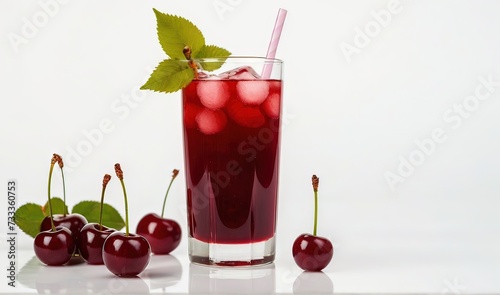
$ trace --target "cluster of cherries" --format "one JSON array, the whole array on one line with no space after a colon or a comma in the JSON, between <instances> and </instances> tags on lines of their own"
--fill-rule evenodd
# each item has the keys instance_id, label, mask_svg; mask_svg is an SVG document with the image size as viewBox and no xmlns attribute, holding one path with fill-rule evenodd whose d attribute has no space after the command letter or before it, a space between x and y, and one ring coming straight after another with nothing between
<instances>
[{"instance_id":1,"label":"cluster of cherries","mask_svg":"<svg viewBox=\"0 0 500 295\"><path fill-rule=\"evenodd\" d=\"M127 194L123 179L123 172L119 163L114 166L116 175L120 181L124 195L125 207L125 232L120 232L102 225L102 212L106 187L112 177L105 173L102 184L101 205L99 223L88 223L85 217L79 214L68 214L66 205L64 208L64 214L53 214L51 199L51 180L54 167L57 162L61 170L65 203L65 185L63 168L64 164L60 155L54 154L51 161L48 184L48 201L50 213L41 223L41 232L34 238L34 251L39 260L44 264L53 266L67 264L75 254L79 254L88 264L104 264L113 274L123 277L133 277L141 273L148 265L151 253L160 254L168 254L179 245L181 238L181 228L177 222L163 217L164 215L166 199L171 186L179 171L173 169L173 175L164 198L163 207L161 217L154 213L147 214L139 221L135 235L129 232L128 209ZM317 227L318 193L319 178L314 174L312 180L315 202L314 227L313 234L302 234L293 242L292 254L297 265L307 271L321 271L329 264L333 256L333 245L327 238L316 236Z\"/></svg>"},{"instance_id":2,"label":"cluster of cherries","mask_svg":"<svg viewBox=\"0 0 500 295\"><path fill-rule=\"evenodd\" d=\"M41 230L34 240L34 250L37 257L42 263L53 266L67 264L75 254L79 254L88 264L104 264L113 274L123 277L130 277L139 275L148 265L151 253L160 254L168 254L179 245L181 238L181 228L177 222L163 217L166 200L171 186L179 171L174 171L164 199L162 215L151 213L143 217L138 224L136 234L129 233L128 208L127 195L123 179L123 171L118 163L114 166L116 175L120 181L123 190L125 203L125 233L117 231L102 225L102 214L105 190L107 185L111 178L109 174L105 174L102 185L100 223L88 223L85 217L79 214L68 214L65 206L65 214L53 214L50 193L52 173L56 162L61 169L64 195L63 201L65 205L65 185L63 167L64 166L61 156L54 154L51 161L48 184L48 201L50 213L41 223Z\"/></svg>"}]
</instances>

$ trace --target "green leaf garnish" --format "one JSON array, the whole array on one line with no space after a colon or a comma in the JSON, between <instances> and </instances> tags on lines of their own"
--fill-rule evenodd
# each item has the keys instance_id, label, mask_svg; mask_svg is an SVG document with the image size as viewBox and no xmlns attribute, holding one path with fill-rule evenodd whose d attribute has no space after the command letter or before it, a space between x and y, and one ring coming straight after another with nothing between
<instances>
[{"instance_id":1,"label":"green leaf garnish","mask_svg":"<svg viewBox=\"0 0 500 295\"><path fill-rule=\"evenodd\" d=\"M100 206L100 202L96 201L82 201L73 207L72 213L77 213L85 216L88 222L99 223ZM104 203L103 206L103 211L102 224L109 228L113 228L117 230L121 230L125 226L125 222L119 213L115 208L108 204Z\"/></svg>"},{"instance_id":2,"label":"green leaf garnish","mask_svg":"<svg viewBox=\"0 0 500 295\"><path fill-rule=\"evenodd\" d=\"M182 88L186 86L192 81L194 77L194 73L192 69L188 67L187 61L183 61L177 60L166 59L159 64L152 74L148 80L141 88L156 91L168 93L175 92Z\"/></svg>"},{"instance_id":3,"label":"green leaf garnish","mask_svg":"<svg viewBox=\"0 0 500 295\"><path fill-rule=\"evenodd\" d=\"M24 232L30 236L34 238L40 231L40 227L43 220L45 216L41 206L37 204L31 203L27 203L18 208L15 213L14 217L16 225Z\"/></svg>"},{"instance_id":4,"label":"green leaf garnish","mask_svg":"<svg viewBox=\"0 0 500 295\"><path fill-rule=\"evenodd\" d=\"M187 47L191 50L191 59L208 58L227 58L231 53L223 48L211 45L209 46L205 45L205 39L202 33L193 23L186 19L178 16L163 13L153 8L156 17L158 38L161 46L164 51L170 58L161 62L151 75L149 79L140 89L169 93L175 92L185 87L195 78L194 69L190 68L183 50ZM210 64L206 63L201 65L204 71L212 71L218 69L222 65L222 61L220 64Z\"/></svg>"},{"instance_id":5,"label":"green leaf garnish","mask_svg":"<svg viewBox=\"0 0 500 295\"><path fill-rule=\"evenodd\" d=\"M157 21L157 32L159 41L165 53L172 59L185 59L183 52L184 47L189 46L191 49L193 56L205 45L205 40L203 35L197 27L187 19L181 17L163 13L153 8Z\"/></svg>"},{"instance_id":6,"label":"green leaf garnish","mask_svg":"<svg viewBox=\"0 0 500 295\"><path fill-rule=\"evenodd\" d=\"M227 58L231 53L227 50L223 48L217 46L211 45L204 45L197 54L196 58L200 59L205 58ZM212 71L217 69L221 67L223 63L224 62L216 63L208 63L200 62L202 69L208 71Z\"/></svg>"}]
</instances>

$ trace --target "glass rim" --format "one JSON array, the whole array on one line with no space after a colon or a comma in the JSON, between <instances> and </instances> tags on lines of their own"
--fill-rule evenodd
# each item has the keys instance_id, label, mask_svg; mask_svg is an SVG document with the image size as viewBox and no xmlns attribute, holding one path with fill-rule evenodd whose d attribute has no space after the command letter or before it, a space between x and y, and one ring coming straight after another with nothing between
<instances>
[{"instance_id":1,"label":"glass rim","mask_svg":"<svg viewBox=\"0 0 500 295\"><path fill-rule=\"evenodd\" d=\"M283 64L283 60L276 58L271 58L259 56L228 56L230 57L225 57L203 58L195 59L196 61L201 62L233 62L250 63L261 62L277 64Z\"/></svg>"}]
</instances>

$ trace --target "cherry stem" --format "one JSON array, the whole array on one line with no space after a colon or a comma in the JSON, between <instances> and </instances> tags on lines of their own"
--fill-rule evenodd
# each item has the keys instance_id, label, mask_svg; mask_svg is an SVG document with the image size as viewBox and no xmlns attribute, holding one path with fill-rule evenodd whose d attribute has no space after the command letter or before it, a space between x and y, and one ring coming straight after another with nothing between
<instances>
[{"instance_id":1,"label":"cherry stem","mask_svg":"<svg viewBox=\"0 0 500 295\"><path fill-rule=\"evenodd\" d=\"M67 213L68 214L66 203L66 196L65 181L64 172L62 168L62 167L60 168L62 177L63 191L63 197L64 211L64 215L65 217Z\"/></svg>"},{"instance_id":2,"label":"cherry stem","mask_svg":"<svg viewBox=\"0 0 500 295\"><path fill-rule=\"evenodd\" d=\"M51 228L52 231L56 231L56 230L53 219L53 215L51 199L51 182L53 170L54 166L57 161L57 157L55 156L53 156L51 162L49 173L48 182L48 201L50 214Z\"/></svg>"},{"instance_id":3,"label":"cherry stem","mask_svg":"<svg viewBox=\"0 0 500 295\"><path fill-rule=\"evenodd\" d=\"M314 194L314 200L315 204L314 211L314 222L313 235L316 236L317 234L317 226L318 206L318 192L319 178L315 175L313 175L312 178L312 182Z\"/></svg>"},{"instance_id":4,"label":"cherry stem","mask_svg":"<svg viewBox=\"0 0 500 295\"><path fill-rule=\"evenodd\" d=\"M128 206L127 195L125 185L123 179L123 171L122 171L119 163L116 163L115 166L115 171L117 176L120 181L124 195L125 207L125 215L126 221L125 219L126 233L125 231L126 236L129 236L129 227L128 210Z\"/></svg>"},{"instance_id":5,"label":"cherry stem","mask_svg":"<svg viewBox=\"0 0 500 295\"><path fill-rule=\"evenodd\" d=\"M166 202L169 191L174 180L178 174L179 172L179 170L175 169L174 168L171 180L168 187L164 198L162 210L161 216L163 219L164 215Z\"/></svg>"},{"instance_id":6,"label":"cherry stem","mask_svg":"<svg viewBox=\"0 0 500 295\"><path fill-rule=\"evenodd\" d=\"M63 196L64 214L62 215L66 216L68 213L66 203L66 195L65 182L64 169L63 171L64 164L61 156L57 154L53 154L54 158L55 157L61 172L63 189Z\"/></svg>"},{"instance_id":7,"label":"cherry stem","mask_svg":"<svg viewBox=\"0 0 500 295\"><path fill-rule=\"evenodd\" d=\"M104 204L104 200L105 192L107 185L109 182L111 178L112 177L108 174L105 174L103 179L101 197L100 209L99 220L99 225L101 232L103 228L102 223L103 210Z\"/></svg>"}]
</instances>

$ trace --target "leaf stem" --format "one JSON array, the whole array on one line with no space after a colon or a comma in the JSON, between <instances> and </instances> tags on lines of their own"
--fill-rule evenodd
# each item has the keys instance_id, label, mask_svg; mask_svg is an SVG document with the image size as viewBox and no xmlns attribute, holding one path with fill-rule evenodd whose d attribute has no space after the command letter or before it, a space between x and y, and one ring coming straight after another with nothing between
<instances>
[{"instance_id":1,"label":"leaf stem","mask_svg":"<svg viewBox=\"0 0 500 295\"><path fill-rule=\"evenodd\" d=\"M129 236L129 227L128 210L128 206L127 195L125 185L123 179L123 171L122 171L119 163L116 163L115 166L115 171L117 176L120 181L124 195L125 207L125 219L126 233L125 231L126 236Z\"/></svg>"},{"instance_id":2,"label":"leaf stem","mask_svg":"<svg viewBox=\"0 0 500 295\"><path fill-rule=\"evenodd\" d=\"M166 202L169 191L174 180L178 174L179 172L179 170L175 169L173 170L173 174L170 182L165 195L163 203L161 216L163 219L164 215Z\"/></svg>"},{"instance_id":3,"label":"leaf stem","mask_svg":"<svg viewBox=\"0 0 500 295\"><path fill-rule=\"evenodd\" d=\"M99 220L99 225L101 232L103 228L102 223L103 209L105 192L107 185L109 182L111 178L112 177L108 174L105 174L103 179L101 197L100 209Z\"/></svg>"}]
</instances>

